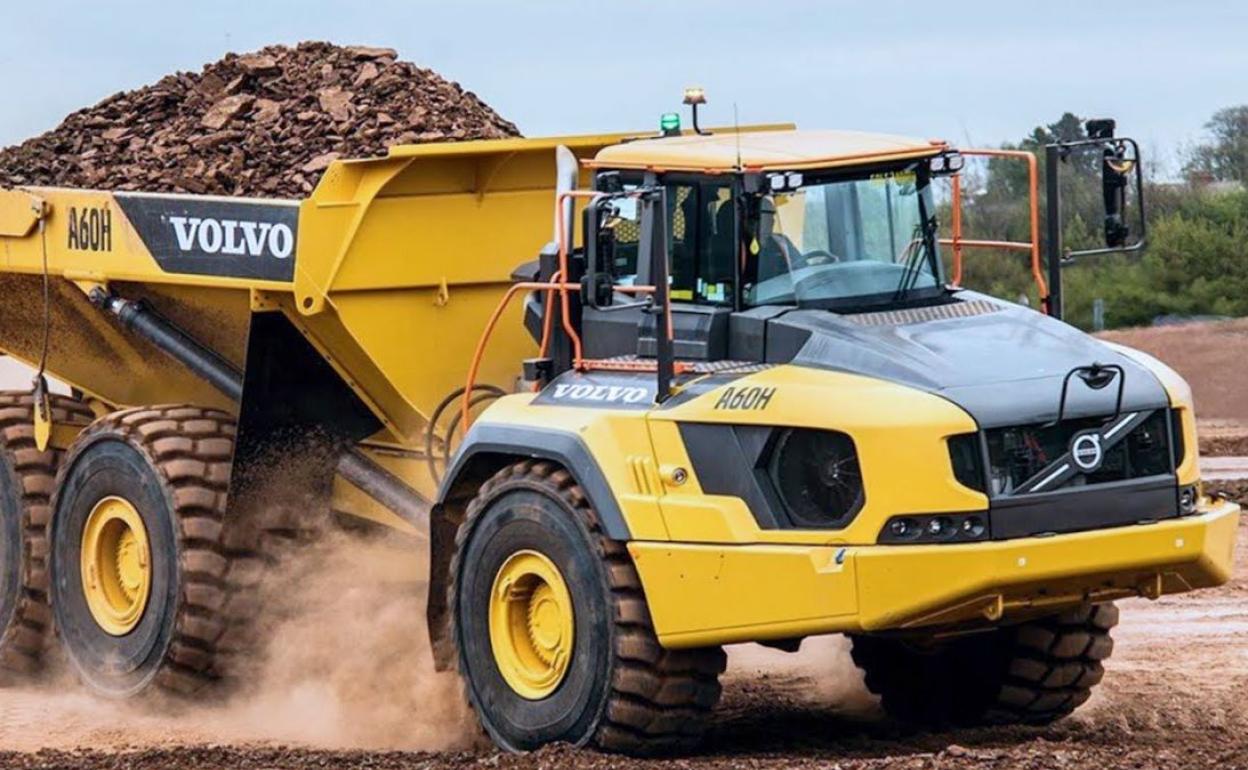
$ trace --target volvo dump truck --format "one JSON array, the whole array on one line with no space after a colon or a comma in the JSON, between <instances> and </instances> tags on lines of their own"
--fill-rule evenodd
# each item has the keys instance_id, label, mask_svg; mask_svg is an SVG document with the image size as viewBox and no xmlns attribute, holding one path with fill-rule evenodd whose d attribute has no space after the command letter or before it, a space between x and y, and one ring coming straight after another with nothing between
<instances>
[{"instance_id":1,"label":"volvo dump truck","mask_svg":"<svg viewBox=\"0 0 1248 770\"><path fill-rule=\"evenodd\" d=\"M806 636L843 633L888 713L915 724L1044 723L1071 713L1101 679L1120 598L1188 592L1227 581L1240 509L1201 490L1191 390L1171 369L1144 354L1093 339L1060 320L1061 243L1056 178L1063 156L1088 150L1104 157L1107 249L1134 248L1123 207L1136 151L1103 123L1089 141L1050 149L1048 265L1041 252L1037 159L1024 153L1032 184L1032 240L1013 244L964 237L958 207L939 223L936 183L956 180L968 151L925 139L773 126L689 132L666 117L664 132L394 147L385 158L335 162L306 201L275 201L36 188L0 191L0 349L38 371L33 389L0 398L0 662L34 672L48 644L59 644L87 686L112 696L201 691L247 654L249 622L265 612L254 587L279 543L298 539L326 509L427 538L431 555L427 619L439 666L458 669L481 726L500 747L519 752L556 740L634 754L689 750L700 740L719 696L725 644L753 641L793 651ZM1016 249L1032 261L1039 311L959 287L962 253L981 246ZM49 394L49 376L71 394Z\"/></svg>"}]
</instances>

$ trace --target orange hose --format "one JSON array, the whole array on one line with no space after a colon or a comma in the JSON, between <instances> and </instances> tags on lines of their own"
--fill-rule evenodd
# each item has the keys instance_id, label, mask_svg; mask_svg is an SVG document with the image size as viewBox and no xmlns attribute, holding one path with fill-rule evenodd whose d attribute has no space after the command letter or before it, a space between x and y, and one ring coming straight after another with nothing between
<instances>
[{"instance_id":1,"label":"orange hose","mask_svg":"<svg viewBox=\"0 0 1248 770\"><path fill-rule=\"evenodd\" d=\"M547 289L543 311L544 315L543 322L543 332L539 350L539 357L544 358L548 355L550 341L553 328L553 315L551 308L553 304L555 288ZM562 282L562 271L557 270L551 277L551 283Z\"/></svg>"},{"instance_id":2,"label":"orange hose","mask_svg":"<svg viewBox=\"0 0 1248 770\"><path fill-rule=\"evenodd\" d=\"M570 284L559 282L519 282L510 286L491 315L479 339L470 364L464 392L461 403L461 420L466 431L470 422L469 414L471 403L471 395L475 385L480 363L490 336L503 312L517 292L524 290L558 289L565 291Z\"/></svg>"}]
</instances>

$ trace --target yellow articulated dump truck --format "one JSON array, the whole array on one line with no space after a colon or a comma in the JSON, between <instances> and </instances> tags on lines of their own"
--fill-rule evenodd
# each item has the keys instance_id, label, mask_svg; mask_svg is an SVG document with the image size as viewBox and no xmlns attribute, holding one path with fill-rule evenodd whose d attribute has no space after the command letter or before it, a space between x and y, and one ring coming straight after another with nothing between
<instances>
[{"instance_id":1,"label":"yellow articulated dump truck","mask_svg":"<svg viewBox=\"0 0 1248 770\"><path fill-rule=\"evenodd\" d=\"M1175 373L1149 356L1093 339L1061 321L1060 186L1061 158L1086 150L1102 158L1106 250L1134 250L1138 149L1099 120L1087 140L1048 148L1048 260L1042 253L1037 158L992 150L1029 165L1033 237L1014 244L963 237L958 176L969 150L893 136L772 126L706 131L667 114L660 134L518 139L394 148L386 158L334 162L308 200L294 202L37 188L0 191L0 350L40 371L32 391L0 395L0 664L33 672L53 637L90 688L119 697L160 689L191 693L229 675L260 615L255 585L280 548L316 529L319 512L346 513L429 540L428 625L440 667L457 668L482 726L500 747L518 752L557 740L635 755L688 750L699 742L718 699L727 643L754 642L794 651L807 635L847 633L868 684L895 718L922 725L1051 722L1079 707L1102 676L1120 598L1186 592L1227 581L1240 509L1201 490L1191 391ZM964 250L1010 248L1031 259L1040 310L998 300L958 286ZM936 183L953 182L951 222L937 222ZM49 395L46 377L65 384L72 395Z\"/></svg>"}]
</instances>

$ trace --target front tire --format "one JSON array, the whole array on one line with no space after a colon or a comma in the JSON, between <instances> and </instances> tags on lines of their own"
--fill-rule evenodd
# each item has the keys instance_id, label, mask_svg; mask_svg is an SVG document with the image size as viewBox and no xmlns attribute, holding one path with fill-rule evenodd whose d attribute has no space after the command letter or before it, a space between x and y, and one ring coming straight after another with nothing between
<instances>
[{"instance_id":1,"label":"front tire","mask_svg":"<svg viewBox=\"0 0 1248 770\"><path fill-rule=\"evenodd\" d=\"M552 742L592 745L604 750L643 755L688 751L699 743L721 691L718 678L727 661L721 648L666 650L658 644L637 574L625 546L606 537L584 492L567 471L547 462L526 461L505 468L483 485L458 532L449 598L460 667L470 703L493 741L508 751L527 751Z\"/></svg>"},{"instance_id":2,"label":"front tire","mask_svg":"<svg viewBox=\"0 0 1248 770\"><path fill-rule=\"evenodd\" d=\"M884 710L895 719L925 727L941 728L993 724L1047 724L1068 715L1085 702L1104 675L1103 662L1114 649L1110 631L1118 621L1118 610L1113 603L1085 606L1058 614L928 645L917 645L904 639L882 636L854 636L851 656L864 673L868 689L880 697Z\"/></svg>"}]
</instances>

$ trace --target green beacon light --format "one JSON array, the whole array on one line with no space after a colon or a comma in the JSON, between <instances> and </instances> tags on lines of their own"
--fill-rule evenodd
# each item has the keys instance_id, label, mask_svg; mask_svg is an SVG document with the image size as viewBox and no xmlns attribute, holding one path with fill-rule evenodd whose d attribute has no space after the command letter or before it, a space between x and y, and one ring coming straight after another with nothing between
<instances>
[{"instance_id":1,"label":"green beacon light","mask_svg":"<svg viewBox=\"0 0 1248 770\"><path fill-rule=\"evenodd\" d=\"M681 123L679 114L674 112L669 112L661 115L660 122L660 128L664 136L671 136L680 134Z\"/></svg>"}]
</instances>

